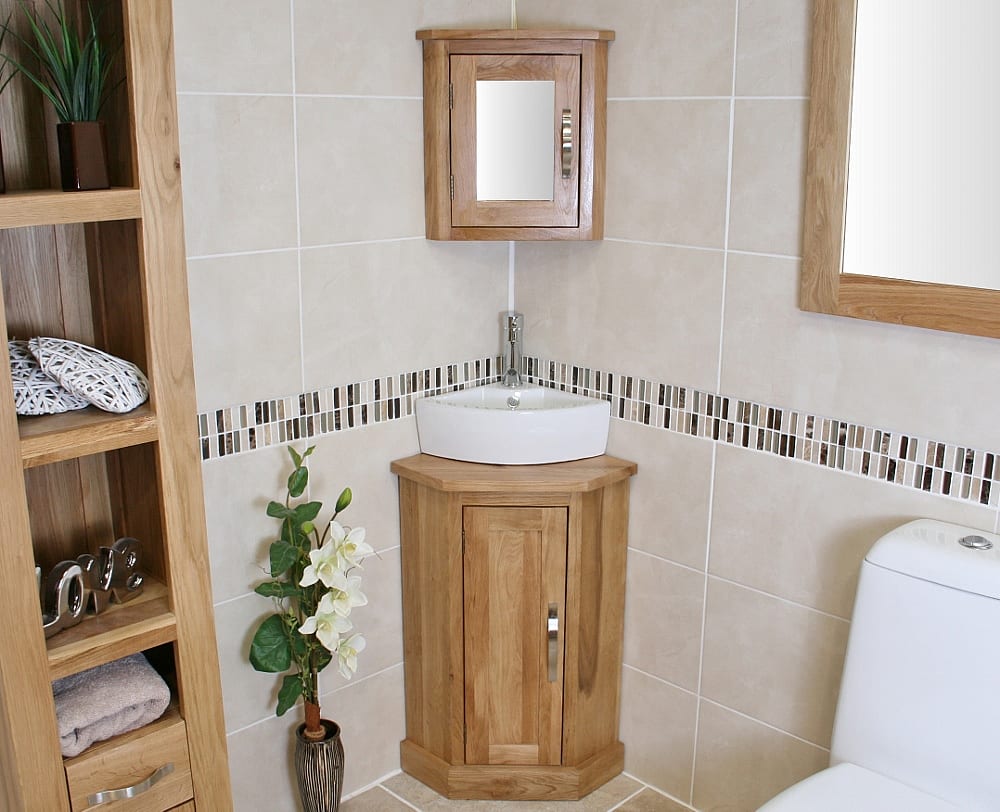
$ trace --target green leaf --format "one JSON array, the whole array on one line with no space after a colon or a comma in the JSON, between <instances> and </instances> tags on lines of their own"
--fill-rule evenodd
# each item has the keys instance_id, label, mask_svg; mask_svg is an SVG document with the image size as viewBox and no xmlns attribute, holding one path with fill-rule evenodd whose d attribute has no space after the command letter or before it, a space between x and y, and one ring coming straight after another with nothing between
<instances>
[{"instance_id":1,"label":"green leaf","mask_svg":"<svg viewBox=\"0 0 1000 812\"><path fill-rule=\"evenodd\" d=\"M284 677L278 694L278 701L276 709L276 715L281 716L296 704L297 700L302 694L302 683L299 674L289 674Z\"/></svg>"},{"instance_id":2,"label":"green leaf","mask_svg":"<svg viewBox=\"0 0 1000 812\"><path fill-rule=\"evenodd\" d=\"M316 518L322 507L322 502L317 501L313 501L301 504L294 508L295 522L301 526L306 522L310 522ZM303 532L308 532L303 528Z\"/></svg>"},{"instance_id":3,"label":"green leaf","mask_svg":"<svg viewBox=\"0 0 1000 812\"><path fill-rule=\"evenodd\" d=\"M335 509L335 513L340 513L349 506L352 500L352 492L350 488L345 488L341 493L336 503Z\"/></svg>"},{"instance_id":4,"label":"green leaf","mask_svg":"<svg viewBox=\"0 0 1000 812\"><path fill-rule=\"evenodd\" d=\"M251 665L258 671L273 673L278 673L288 670L291 664L291 651L288 639L285 632L284 621L280 615L274 614L265 619L258 628L251 643L249 658Z\"/></svg>"},{"instance_id":5,"label":"green leaf","mask_svg":"<svg viewBox=\"0 0 1000 812\"><path fill-rule=\"evenodd\" d=\"M302 467L302 457L293 446L289 446L288 449L289 454L293 462L295 468L298 468Z\"/></svg>"},{"instance_id":6,"label":"green leaf","mask_svg":"<svg viewBox=\"0 0 1000 812\"><path fill-rule=\"evenodd\" d=\"M270 501L267 507L266 513L269 517L281 519L292 518L295 516L294 511L278 501Z\"/></svg>"},{"instance_id":7,"label":"green leaf","mask_svg":"<svg viewBox=\"0 0 1000 812\"><path fill-rule=\"evenodd\" d=\"M287 489L290 497L296 498L302 495L308 483L308 469L305 467L297 467L290 475L287 482Z\"/></svg>"},{"instance_id":8,"label":"green leaf","mask_svg":"<svg viewBox=\"0 0 1000 812\"><path fill-rule=\"evenodd\" d=\"M280 540L272 543L269 552L271 576L277 577L285 573L298 562L300 554L300 549L287 541Z\"/></svg>"},{"instance_id":9,"label":"green leaf","mask_svg":"<svg viewBox=\"0 0 1000 812\"><path fill-rule=\"evenodd\" d=\"M300 588L296 585L288 582L276 581L268 581L260 584L254 589L255 593L265 597L278 598L292 597L297 595Z\"/></svg>"}]
</instances>

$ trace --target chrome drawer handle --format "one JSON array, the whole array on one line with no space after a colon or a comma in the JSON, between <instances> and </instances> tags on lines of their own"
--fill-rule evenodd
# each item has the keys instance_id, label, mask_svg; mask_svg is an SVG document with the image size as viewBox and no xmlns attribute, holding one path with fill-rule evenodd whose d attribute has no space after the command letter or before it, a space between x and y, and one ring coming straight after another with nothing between
<instances>
[{"instance_id":1,"label":"chrome drawer handle","mask_svg":"<svg viewBox=\"0 0 1000 812\"><path fill-rule=\"evenodd\" d=\"M133 798L146 792L163 778L173 772L174 764L170 762L160 767L144 780L132 786L117 789L101 791L88 796L88 803L92 806L108 803L114 801Z\"/></svg>"},{"instance_id":2,"label":"chrome drawer handle","mask_svg":"<svg viewBox=\"0 0 1000 812\"><path fill-rule=\"evenodd\" d=\"M561 160L562 178L567 179L572 176L572 162L573 148L572 125L572 114L570 109L565 108L562 110L561 143Z\"/></svg>"},{"instance_id":3,"label":"chrome drawer handle","mask_svg":"<svg viewBox=\"0 0 1000 812\"><path fill-rule=\"evenodd\" d=\"M558 635L559 629L558 606L555 602L548 605L547 629L548 655L548 682L554 682L557 680L558 662Z\"/></svg>"}]
</instances>

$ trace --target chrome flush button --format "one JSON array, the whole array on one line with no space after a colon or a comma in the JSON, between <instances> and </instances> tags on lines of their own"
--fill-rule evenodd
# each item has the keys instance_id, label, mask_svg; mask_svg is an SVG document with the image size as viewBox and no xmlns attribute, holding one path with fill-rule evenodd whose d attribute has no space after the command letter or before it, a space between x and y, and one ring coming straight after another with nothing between
<instances>
[{"instance_id":1,"label":"chrome flush button","mask_svg":"<svg viewBox=\"0 0 1000 812\"><path fill-rule=\"evenodd\" d=\"M987 550L993 548L993 543L984 537L977 535L968 535L959 539L959 543L967 548L979 550Z\"/></svg>"}]
</instances>

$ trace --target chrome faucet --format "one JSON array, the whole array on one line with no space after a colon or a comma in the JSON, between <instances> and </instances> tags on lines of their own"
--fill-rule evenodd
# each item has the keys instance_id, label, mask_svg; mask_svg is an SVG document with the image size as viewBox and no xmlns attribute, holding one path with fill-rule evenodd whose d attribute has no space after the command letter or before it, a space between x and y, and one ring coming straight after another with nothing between
<instances>
[{"instance_id":1,"label":"chrome faucet","mask_svg":"<svg viewBox=\"0 0 1000 812\"><path fill-rule=\"evenodd\" d=\"M504 314L503 321L504 326L501 352L503 368L502 383L505 387L516 388L522 386L522 335L524 316L520 313L511 311Z\"/></svg>"}]
</instances>

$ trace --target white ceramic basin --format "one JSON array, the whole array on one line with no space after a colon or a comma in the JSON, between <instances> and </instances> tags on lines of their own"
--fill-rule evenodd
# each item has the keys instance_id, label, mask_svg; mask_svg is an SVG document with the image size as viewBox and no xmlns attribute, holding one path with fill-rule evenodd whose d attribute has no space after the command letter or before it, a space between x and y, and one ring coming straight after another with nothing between
<instances>
[{"instance_id":1,"label":"white ceramic basin","mask_svg":"<svg viewBox=\"0 0 1000 812\"><path fill-rule=\"evenodd\" d=\"M596 456L605 453L610 417L610 402L533 385L509 389L498 383L416 400L416 418L421 451L431 455L473 462L514 465L559 462Z\"/></svg>"}]
</instances>

